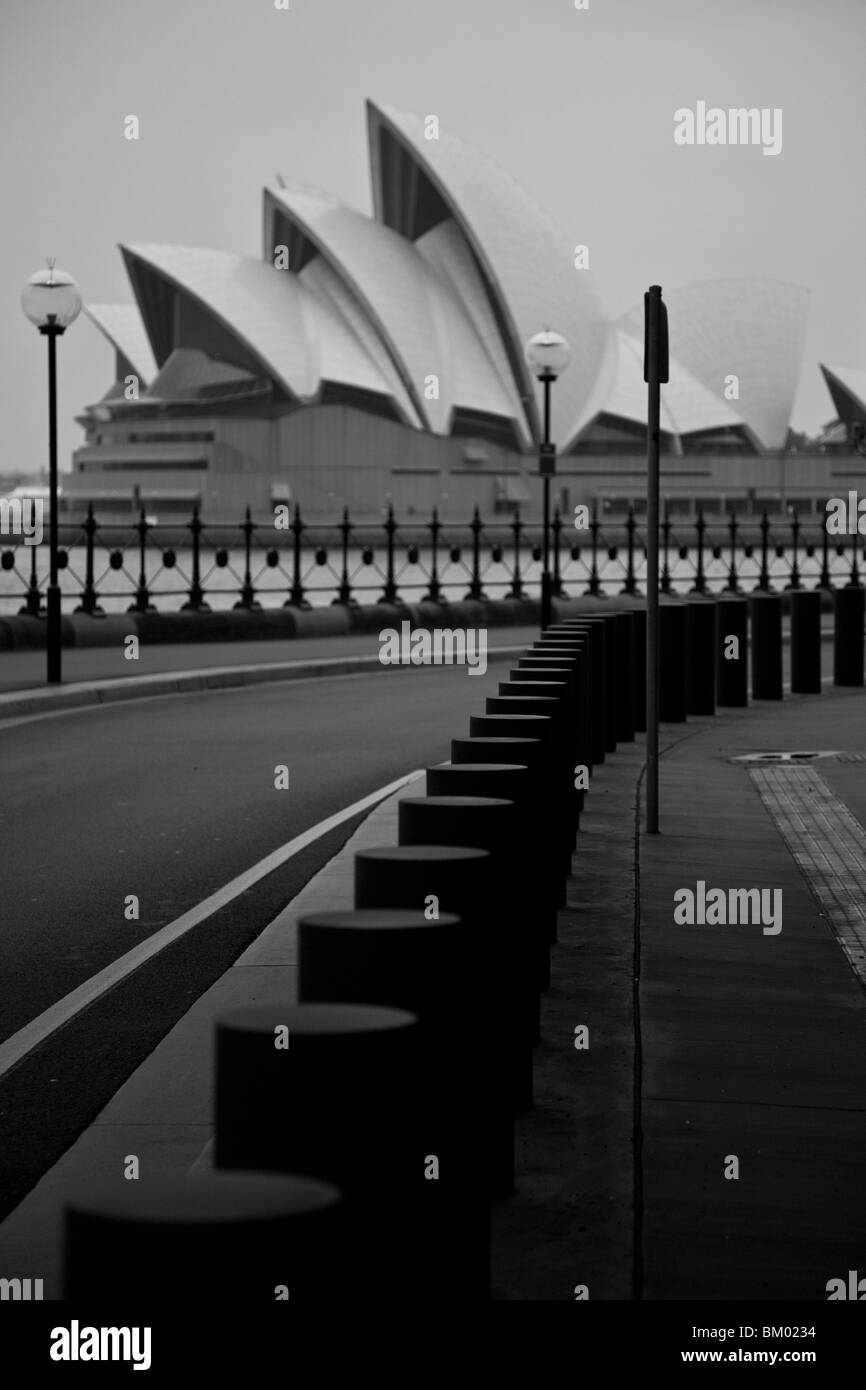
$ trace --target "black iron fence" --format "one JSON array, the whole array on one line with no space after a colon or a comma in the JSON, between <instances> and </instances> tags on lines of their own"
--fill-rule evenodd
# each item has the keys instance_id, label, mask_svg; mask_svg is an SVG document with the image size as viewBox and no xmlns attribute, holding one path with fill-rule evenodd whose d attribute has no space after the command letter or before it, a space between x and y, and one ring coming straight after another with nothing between
<instances>
[{"instance_id":1,"label":"black iron fence","mask_svg":"<svg viewBox=\"0 0 866 1390\"><path fill-rule=\"evenodd\" d=\"M82 523L60 523L60 581L66 610L97 615L106 612L202 611L231 607L251 610L263 607L438 600L536 597L541 589L541 525L522 521L519 511L507 520L484 522L477 507L468 523L442 522L434 508L429 522L397 521L391 508L381 523L354 523L346 508L338 524L306 523L296 506L285 529L253 520L249 509L239 525L205 523L195 509L188 522L152 523L143 510L137 523L101 523L90 508ZM742 593L858 584L866 553L860 536L831 537L821 522L800 520L795 510L785 517L731 515L719 521L673 519L666 509L660 525L660 586L665 593ZM623 522L600 520L594 509L588 527L580 532L556 510L552 523L552 588L556 597L645 593L646 529L631 510ZM17 537L4 537L0 554L0 610L38 616L42 611L48 568L48 542L32 545Z\"/></svg>"}]
</instances>

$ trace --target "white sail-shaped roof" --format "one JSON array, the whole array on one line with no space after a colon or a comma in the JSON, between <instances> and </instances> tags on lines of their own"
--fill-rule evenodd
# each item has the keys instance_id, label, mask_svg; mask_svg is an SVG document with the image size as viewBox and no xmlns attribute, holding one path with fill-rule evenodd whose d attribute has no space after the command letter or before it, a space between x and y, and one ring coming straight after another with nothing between
<instances>
[{"instance_id":1,"label":"white sail-shaped roof","mask_svg":"<svg viewBox=\"0 0 866 1390\"><path fill-rule=\"evenodd\" d=\"M427 267L410 242L358 212L301 187L271 188L267 192L349 287L375 327L404 380L404 384L427 428L441 434L447 431L447 401L425 400L424 383L427 375L445 376L443 345L437 337L432 298L436 291Z\"/></svg>"},{"instance_id":2,"label":"white sail-shaped roof","mask_svg":"<svg viewBox=\"0 0 866 1390\"><path fill-rule=\"evenodd\" d=\"M136 265L145 267L150 274L185 292L222 325L248 354L291 395L302 401L313 401L325 379L384 395L390 395L386 381L359 341L332 307L311 293L295 275L252 258L216 250L185 246L148 244L121 248L133 272Z\"/></svg>"},{"instance_id":3,"label":"white sail-shaped roof","mask_svg":"<svg viewBox=\"0 0 866 1390\"><path fill-rule=\"evenodd\" d=\"M476 348L489 362L508 406L508 413L516 422L522 442L527 446L532 442L533 435L525 400L521 397L509 364L508 356L479 271L465 238L453 218L447 218L419 237L414 244L442 280L450 286L474 328Z\"/></svg>"},{"instance_id":4,"label":"white sail-shaped roof","mask_svg":"<svg viewBox=\"0 0 866 1390\"><path fill-rule=\"evenodd\" d=\"M415 428L424 429L425 425L405 386L400 374L364 311L344 282L323 257L316 256L306 264L300 273L299 279L315 298L323 301L337 313L347 328L358 340L363 350L376 365L404 421Z\"/></svg>"},{"instance_id":5,"label":"white sail-shaped roof","mask_svg":"<svg viewBox=\"0 0 866 1390\"><path fill-rule=\"evenodd\" d=\"M661 389L660 424L663 431L679 437L704 430L743 426L744 420L720 394L712 394L671 354L669 380ZM647 386L643 378L643 342L622 330L617 330L617 372L603 407L606 414L646 425L647 421Z\"/></svg>"},{"instance_id":6,"label":"white sail-shaped roof","mask_svg":"<svg viewBox=\"0 0 866 1390\"><path fill-rule=\"evenodd\" d=\"M670 352L708 391L724 400L725 381L730 375L738 377L739 398L732 404L765 450L784 446L802 365L808 304L808 291L796 285L771 280L723 279L666 291L664 297L668 309ZM619 321L621 327L643 341L643 305L638 306Z\"/></svg>"},{"instance_id":7,"label":"white sail-shaped roof","mask_svg":"<svg viewBox=\"0 0 866 1390\"><path fill-rule=\"evenodd\" d=\"M526 403L537 440L539 433L534 381L523 359L528 338L547 326L568 338L573 358L552 392L552 429L562 448L567 446L578 428L603 359L607 339L605 324L587 271L574 268L573 248L555 231L547 216L511 177L468 145L442 130L435 139L427 139L422 118L367 102L374 203L377 219L421 235L449 215L456 221L476 261L504 343L516 389ZM406 177L400 155L415 165L415 177Z\"/></svg>"},{"instance_id":8,"label":"white sail-shaped roof","mask_svg":"<svg viewBox=\"0 0 866 1390\"><path fill-rule=\"evenodd\" d=\"M380 338L426 428L439 435L450 432L455 408L521 419L521 400L500 380L452 283L442 278L411 241L391 229L308 188L289 185L268 190L267 198L280 208L293 230L293 244L313 247L319 255L307 261L301 273L306 278L322 258L338 276Z\"/></svg>"},{"instance_id":9,"label":"white sail-shaped roof","mask_svg":"<svg viewBox=\"0 0 866 1390\"><path fill-rule=\"evenodd\" d=\"M866 420L866 371L858 369L821 363L820 368L840 416L847 424L855 419Z\"/></svg>"},{"instance_id":10,"label":"white sail-shaped roof","mask_svg":"<svg viewBox=\"0 0 866 1390\"><path fill-rule=\"evenodd\" d=\"M132 303L86 303L83 307L85 313L118 353L130 363L144 387L149 385L156 375L157 365L137 306Z\"/></svg>"}]
</instances>

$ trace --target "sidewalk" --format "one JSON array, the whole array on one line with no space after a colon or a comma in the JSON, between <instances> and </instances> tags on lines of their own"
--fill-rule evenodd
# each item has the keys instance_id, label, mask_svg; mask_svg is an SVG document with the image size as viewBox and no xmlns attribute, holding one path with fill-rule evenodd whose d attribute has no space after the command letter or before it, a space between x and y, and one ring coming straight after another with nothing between
<instances>
[{"instance_id":1,"label":"sidewalk","mask_svg":"<svg viewBox=\"0 0 866 1390\"><path fill-rule=\"evenodd\" d=\"M571 1299L581 1283L592 1299L824 1300L828 1280L866 1269L866 1086L866 791L860 763L827 759L803 766L751 766L728 760L750 751L835 749L866 756L866 692L825 689L823 696L796 697L663 729L659 836L634 835L643 740L621 747L593 777L543 1015L544 1042L536 1051L536 1107L518 1126L518 1151L525 1180L497 1214L499 1296L510 1299ZM675 925L673 892L700 880L709 888L782 888L782 931L770 936L758 925ZM574 1051L571 1034L580 1023L590 1026L590 1050Z\"/></svg>"},{"instance_id":2,"label":"sidewalk","mask_svg":"<svg viewBox=\"0 0 866 1390\"><path fill-rule=\"evenodd\" d=\"M643 740L620 746L593 775L543 1009L543 1041L536 1050L536 1105L517 1125L517 1195L494 1208L494 1299L573 1301L575 1286L585 1284L591 1299L824 1300L827 1281L866 1268L866 1087L866 994L853 968L866 941L866 791L859 762L824 760L804 766L754 766L729 760L751 751L828 748L866 757L866 692L826 689L822 696L796 697L664 728L659 837L635 836L636 789L643 762ZM364 844L396 843L396 797L375 810L338 854L176 1025L75 1143L0 1228L0 1273L45 1280L45 1297L58 1297L60 1218L64 1191L83 1175L119 1174L126 1154L136 1153L149 1175L207 1167L212 1126L213 1021L227 1007L295 996L298 915L351 903L353 853ZM766 935L760 925L682 926L673 923L674 891L703 881L710 887L782 889L782 930ZM589 1049L574 1049L574 1029L589 1026ZM725 1177L735 1157L740 1176Z\"/></svg>"},{"instance_id":3,"label":"sidewalk","mask_svg":"<svg viewBox=\"0 0 866 1390\"><path fill-rule=\"evenodd\" d=\"M663 760L660 837L643 837L640 854L642 1095L645 1298L826 1300L826 1282L856 1268L866 1274L866 1000L863 955L855 977L848 947L866 944L866 804L861 765L827 760L791 767L750 768L729 758L758 749L838 749L866 755L866 698L862 689L793 699L687 735ZM773 936L758 926L672 926L673 892L700 880L719 888L756 886L782 889L782 930ZM739 1178L724 1177L732 1155L739 1161Z\"/></svg>"}]
</instances>

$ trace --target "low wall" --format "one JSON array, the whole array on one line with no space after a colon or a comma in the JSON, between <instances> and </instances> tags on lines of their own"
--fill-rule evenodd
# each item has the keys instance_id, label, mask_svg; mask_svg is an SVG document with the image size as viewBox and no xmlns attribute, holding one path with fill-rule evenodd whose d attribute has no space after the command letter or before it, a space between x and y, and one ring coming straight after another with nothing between
<instances>
[{"instance_id":1,"label":"low wall","mask_svg":"<svg viewBox=\"0 0 866 1390\"><path fill-rule=\"evenodd\" d=\"M238 610L115 615L95 617L84 614L63 615L62 638L64 647L112 646L121 643L124 637L133 633L149 645L167 643L261 641L371 633L409 621L415 628L496 628L540 623L540 602L535 598L476 601L466 600L455 603L379 604L355 607L340 605L306 610L295 608L256 611ZM25 616L0 617L0 650L42 649L45 645L46 620ZM618 607L644 607L644 597L618 596L614 599L586 597L554 600L554 618ZM833 612L832 591L822 591L822 607L825 612ZM784 613L788 611L788 593L781 594Z\"/></svg>"}]
</instances>

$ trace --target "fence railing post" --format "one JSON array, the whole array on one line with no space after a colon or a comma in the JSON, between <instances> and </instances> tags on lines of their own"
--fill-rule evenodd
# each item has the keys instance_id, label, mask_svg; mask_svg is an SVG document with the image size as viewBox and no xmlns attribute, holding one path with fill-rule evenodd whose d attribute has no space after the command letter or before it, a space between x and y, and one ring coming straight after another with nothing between
<instances>
[{"instance_id":1,"label":"fence railing post","mask_svg":"<svg viewBox=\"0 0 866 1390\"><path fill-rule=\"evenodd\" d=\"M730 563L726 591L735 594L739 592L739 587L736 560L737 550L737 539L738 525L736 514L732 511L728 525L730 537Z\"/></svg>"},{"instance_id":2,"label":"fence railing post","mask_svg":"<svg viewBox=\"0 0 866 1390\"><path fill-rule=\"evenodd\" d=\"M791 528L792 532L792 558L790 578L788 586L788 590L797 590L801 588L798 558L799 536L801 526L796 506L792 510Z\"/></svg>"},{"instance_id":3,"label":"fence railing post","mask_svg":"<svg viewBox=\"0 0 866 1390\"><path fill-rule=\"evenodd\" d=\"M235 604L236 609L245 609L249 610L260 609L261 604L256 597L256 590L253 586L253 536L256 531L256 524L253 520L253 515L248 506L239 530L243 532L243 583L240 589L240 597Z\"/></svg>"},{"instance_id":4,"label":"fence railing post","mask_svg":"<svg viewBox=\"0 0 866 1390\"><path fill-rule=\"evenodd\" d=\"M508 597L523 598L524 592L520 569L520 538L523 526L520 516L519 506L517 506L511 527L514 538L514 573L511 587L508 592Z\"/></svg>"},{"instance_id":5,"label":"fence railing post","mask_svg":"<svg viewBox=\"0 0 866 1390\"><path fill-rule=\"evenodd\" d=\"M851 564L851 569L847 587L856 587L860 585L860 580L858 562L858 535L855 533L852 537Z\"/></svg>"},{"instance_id":6,"label":"fence railing post","mask_svg":"<svg viewBox=\"0 0 866 1390\"><path fill-rule=\"evenodd\" d=\"M629 506L626 523L627 541L627 571L622 594L633 595L636 591L636 585L634 561L634 541L636 526L633 507Z\"/></svg>"},{"instance_id":7,"label":"fence railing post","mask_svg":"<svg viewBox=\"0 0 866 1390\"><path fill-rule=\"evenodd\" d=\"M829 536L825 520L822 526L822 561L819 584L822 589L830 589L832 585L831 577L829 567Z\"/></svg>"},{"instance_id":8,"label":"fence railing post","mask_svg":"<svg viewBox=\"0 0 866 1390\"><path fill-rule=\"evenodd\" d=\"M290 528L293 535L293 574L289 597L283 606L309 609L311 605L306 599L302 580L302 540L306 528L301 516L299 504L296 502Z\"/></svg>"},{"instance_id":9,"label":"fence railing post","mask_svg":"<svg viewBox=\"0 0 866 1390\"><path fill-rule=\"evenodd\" d=\"M75 609L75 613L84 613L95 616L105 613L99 603L94 583L94 560L95 538L99 525L95 518L91 502L87 510L87 514L83 527L86 544L85 584L79 605Z\"/></svg>"},{"instance_id":10,"label":"fence railing post","mask_svg":"<svg viewBox=\"0 0 866 1390\"><path fill-rule=\"evenodd\" d=\"M703 594L706 590L706 582L704 568L704 540L706 525L702 508L698 507L696 524L697 542L697 560L695 580L692 593Z\"/></svg>"},{"instance_id":11,"label":"fence railing post","mask_svg":"<svg viewBox=\"0 0 866 1390\"><path fill-rule=\"evenodd\" d=\"M592 519L590 523L591 543L591 566L587 595L598 596L600 592L600 583L598 567L598 535L600 527L598 515L597 499L593 499Z\"/></svg>"},{"instance_id":12,"label":"fence railing post","mask_svg":"<svg viewBox=\"0 0 866 1390\"><path fill-rule=\"evenodd\" d=\"M486 598L482 587L480 555L481 537L483 525L477 503L474 508L473 517L470 523L470 529L472 533L473 548L472 575L466 598L480 601Z\"/></svg>"},{"instance_id":13,"label":"fence railing post","mask_svg":"<svg viewBox=\"0 0 866 1390\"><path fill-rule=\"evenodd\" d=\"M439 602L441 595L441 587L438 576L438 548L439 536L442 528L438 515L438 509L434 506L431 521L426 525L431 535L431 570L429 587L424 597L426 601Z\"/></svg>"},{"instance_id":14,"label":"fence railing post","mask_svg":"<svg viewBox=\"0 0 866 1390\"><path fill-rule=\"evenodd\" d=\"M347 606L357 606L357 601L353 598L348 566L348 556L350 539L353 527L350 520L348 507L344 507L342 520L338 528L341 535L341 577L337 597L333 602Z\"/></svg>"},{"instance_id":15,"label":"fence railing post","mask_svg":"<svg viewBox=\"0 0 866 1390\"><path fill-rule=\"evenodd\" d=\"M132 612L150 613L157 612L149 593L146 571L146 552L147 538L150 528L144 508L141 508L139 520L134 528L138 534L139 542L139 578L134 600L127 611Z\"/></svg>"},{"instance_id":16,"label":"fence railing post","mask_svg":"<svg viewBox=\"0 0 866 1390\"><path fill-rule=\"evenodd\" d=\"M29 582L24 604L19 610L19 616L25 616L39 617L42 613L41 596L38 584L36 554L39 546L30 547L31 564Z\"/></svg>"},{"instance_id":17,"label":"fence railing post","mask_svg":"<svg viewBox=\"0 0 866 1390\"><path fill-rule=\"evenodd\" d=\"M559 507L555 506L552 524L553 540L553 551L552 596L560 598L565 596L561 575L561 565L560 544L563 525Z\"/></svg>"},{"instance_id":18,"label":"fence railing post","mask_svg":"<svg viewBox=\"0 0 866 1390\"><path fill-rule=\"evenodd\" d=\"M380 602L395 604L402 602L399 597L395 574L395 538L398 527L394 515L393 505L389 504L387 516L384 525L386 536L386 581Z\"/></svg>"},{"instance_id":19,"label":"fence railing post","mask_svg":"<svg viewBox=\"0 0 866 1390\"><path fill-rule=\"evenodd\" d=\"M660 581L660 593L669 594L671 590L671 577L669 560L670 540L672 525L670 518L669 503L665 498L664 505L663 518L661 527L662 535L662 567Z\"/></svg>"},{"instance_id":20,"label":"fence railing post","mask_svg":"<svg viewBox=\"0 0 866 1390\"><path fill-rule=\"evenodd\" d=\"M200 519L198 505L194 505L192 520L188 525L192 539L192 577L188 600L182 606L181 611L188 611L209 612L211 607L206 603L201 583L200 560L200 538L203 525Z\"/></svg>"},{"instance_id":21,"label":"fence railing post","mask_svg":"<svg viewBox=\"0 0 866 1390\"><path fill-rule=\"evenodd\" d=\"M761 546L762 550L761 567L757 588L762 591L768 592L770 588L770 580L768 562L769 533L770 525L768 514L765 510L762 514L760 526L762 537Z\"/></svg>"}]
</instances>

